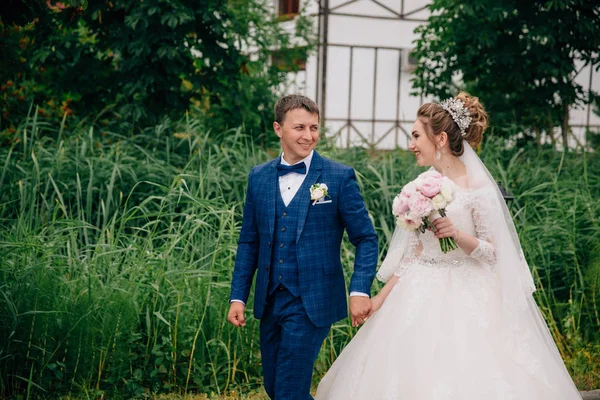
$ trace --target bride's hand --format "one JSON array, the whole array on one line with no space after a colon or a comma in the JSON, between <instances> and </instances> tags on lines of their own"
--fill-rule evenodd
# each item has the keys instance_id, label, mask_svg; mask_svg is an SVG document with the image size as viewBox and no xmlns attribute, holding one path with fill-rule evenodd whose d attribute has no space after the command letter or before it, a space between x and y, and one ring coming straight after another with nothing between
<instances>
[{"instance_id":1,"label":"bride's hand","mask_svg":"<svg viewBox=\"0 0 600 400\"><path fill-rule=\"evenodd\" d=\"M369 317L374 313L381 308L382 305L384 300L381 295L378 294L371 299L371 310L369 314Z\"/></svg>"},{"instance_id":2,"label":"bride's hand","mask_svg":"<svg viewBox=\"0 0 600 400\"><path fill-rule=\"evenodd\" d=\"M434 220L433 223L436 229L435 234L436 237L441 239L442 238L449 237L456 238L459 232L456 228L451 220L447 217L442 217Z\"/></svg>"}]
</instances>

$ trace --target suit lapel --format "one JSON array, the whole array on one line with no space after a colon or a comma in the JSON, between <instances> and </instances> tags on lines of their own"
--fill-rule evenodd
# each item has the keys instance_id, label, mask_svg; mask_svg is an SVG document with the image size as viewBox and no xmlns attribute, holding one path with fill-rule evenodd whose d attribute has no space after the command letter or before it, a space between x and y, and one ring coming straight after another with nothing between
<instances>
[{"instance_id":1,"label":"suit lapel","mask_svg":"<svg viewBox=\"0 0 600 400\"><path fill-rule=\"evenodd\" d=\"M297 233L296 243L298 241L302 233L309 209L311 205L310 194L310 187L317 182L321 174L323 159L315 150L313 156L308 174L296 195L297 197L298 195L299 207Z\"/></svg>"},{"instance_id":2,"label":"suit lapel","mask_svg":"<svg viewBox=\"0 0 600 400\"><path fill-rule=\"evenodd\" d=\"M280 193L277 193L278 183L278 178L276 166L280 161L280 157L272 161L270 166L267 171L268 175L266 178L266 205L268 217L268 222L269 230L272 238L274 231L275 218L276 206L276 200Z\"/></svg>"}]
</instances>

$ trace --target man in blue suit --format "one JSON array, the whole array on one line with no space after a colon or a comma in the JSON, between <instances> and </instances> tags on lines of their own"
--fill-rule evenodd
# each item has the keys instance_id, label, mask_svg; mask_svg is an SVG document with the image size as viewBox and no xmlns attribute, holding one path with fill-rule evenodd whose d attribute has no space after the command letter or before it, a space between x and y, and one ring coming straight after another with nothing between
<instances>
[{"instance_id":1,"label":"man in blue suit","mask_svg":"<svg viewBox=\"0 0 600 400\"><path fill-rule=\"evenodd\" d=\"M302 400L313 399L310 394L313 366L321 345L333 323L347 316L346 289L340 257L340 250L344 229L348 232L349 239L356 248L354 271L350 281L350 311L353 327L363 323L371 309L369 294L378 258L377 238L358 187L353 169L322 157L314 150L319 139L319 109L313 101L301 95L289 95L278 100L275 109L274 129L281 141L283 153L276 159L253 168L249 175L242 225L231 287L229 321L237 327L245 325L244 311L255 273L254 315L260 321L260 342L265 390L272 400Z\"/></svg>"}]
</instances>

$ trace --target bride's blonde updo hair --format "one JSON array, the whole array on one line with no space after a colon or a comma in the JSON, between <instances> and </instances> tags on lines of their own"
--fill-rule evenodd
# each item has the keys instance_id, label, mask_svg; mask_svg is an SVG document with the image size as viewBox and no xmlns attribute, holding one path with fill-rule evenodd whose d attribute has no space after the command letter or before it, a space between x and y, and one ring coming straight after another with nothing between
<instances>
[{"instance_id":1,"label":"bride's blonde updo hair","mask_svg":"<svg viewBox=\"0 0 600 400\"><path fill-rule=\"evenodd\" d=\"M483 137L483 133L488 125L488 115L483 106L477 97L472 96L465 92L461 92L454 98L463 102L471 117L471 122L465 130L465 136L463 137L460 129L450 113L443 108L440 103L425 103L418 109L417 116L425 126L427 134L432 138L445 131L447 135L451 151L457 157L462 155L464 151L463 140L467 141L472 148L476 148L481 142Z\"/></svg>"}]
</instances>

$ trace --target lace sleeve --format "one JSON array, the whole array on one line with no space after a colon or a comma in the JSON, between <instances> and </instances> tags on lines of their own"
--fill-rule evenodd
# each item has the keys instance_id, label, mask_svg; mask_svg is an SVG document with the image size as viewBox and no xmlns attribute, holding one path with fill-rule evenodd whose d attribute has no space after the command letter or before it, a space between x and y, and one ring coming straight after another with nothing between
<instances>
[{"instance_id":1,"label":"lace sleeve","mask_svg":"<svg viewBox=\"0 0 600 400\"><path fill-rule=\"evenodd\" d=\"M406 270L410 264L415 262L420 255L423 248L421 243L417 232L413 232L415 233L411 233L409 240L409 247L405 257L402 260L393 275L400 277Z\"/></svg>"},{"instance_id":2,"label":"lace sleeve","mask_svg":"<svg viewBox=\"0 0 600 400\"><path fill-rule=\"evenodd\" d=\"M470 256L476 259L492 265L496 263L495 245L494 244L492 230L490 224L491 202L483 196L476 196L473 201L472 214L475 230L475 235L479 242L478 247L471 252Z\"/></svg>"}]
</instances>

